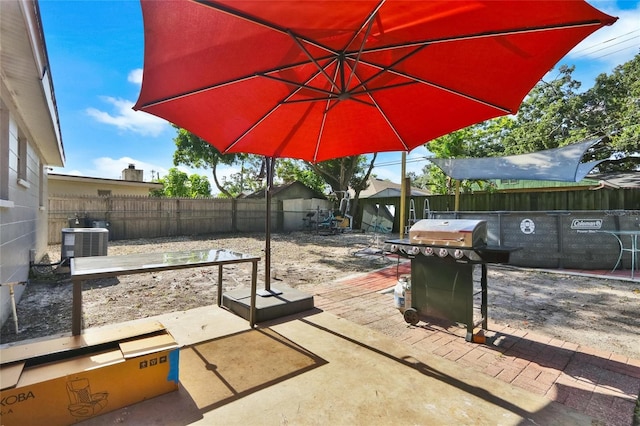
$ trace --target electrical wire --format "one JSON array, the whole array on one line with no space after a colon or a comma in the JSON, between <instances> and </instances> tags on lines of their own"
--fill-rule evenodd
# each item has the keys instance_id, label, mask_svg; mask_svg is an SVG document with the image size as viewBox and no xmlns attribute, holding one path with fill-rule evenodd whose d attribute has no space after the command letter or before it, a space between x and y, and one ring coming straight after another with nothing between
<instances>
[{"instance_id":1,"label":"electrical wire","mask_svg":"<svg viewBox=\"0 0 640 426\"><path fill-rule=\"evenodd\" d=\"M583 55L576 55L582 53L609 43L616 40L630 35L634 33L640 33L640 29L636 29L620 35L604 41L591 45L575 51L572 53L578 58L588 56L588 52ZM599 51L625 42L638 37L638 35L634 35L629 38L617 42L611 45L605 46L600 48L594 51Z\"/></svg>"}]
</instances>

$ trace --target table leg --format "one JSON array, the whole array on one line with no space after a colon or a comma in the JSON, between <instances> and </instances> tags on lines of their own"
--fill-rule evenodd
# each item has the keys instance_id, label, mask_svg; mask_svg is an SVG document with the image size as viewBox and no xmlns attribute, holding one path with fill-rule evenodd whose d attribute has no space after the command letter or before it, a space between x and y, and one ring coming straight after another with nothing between
<instances>
[{"instance_id":1,"label":"table leg","mask_svg":"<svg viewBox=\"0 0 640 426\"><path fill-rule=\"evenodd\" d=\"M488 296L487 273L487 265L482 263L481 268L481 292L482 290L481 299L481 306L482 326L483 330L488 330Z\"/></svg>"},{"instance_id":2,"label":"table leg","mask_svg":"<svg viewBox=\"0 0 640 426\"><path fill-rule=\"evenodd\" d=\"M218 265L218 278L217 299L217 303L218 307L220 307L222 302L222 265Z\"/></svg>"},{"instance_id":3,"label":"table leg","mask_svg":"<svg viewBox=\"0 0 640 426\"><path fill-rule=\"evenodd\" d=\"M631 278L633 281L634 277L635 269L637 266L637 255L638 251L637 240L638 235L632 235L631 238Z\"/></svg>"},{"instance_id":4,"label":"table leg","mask_svg":"<svg viewBox=\"0 0 640 426\"><path fill-rule=\"evenodd\" d=\"M624 251L624 247L621 238L617 235L613 233L610 233L610 235L614 236L618 242L620 247L620 250L618 258L616 263L612 270L613 273L617 269L621 262L623 255Z\"/></svg>"},{"instance_id":5,"label":"table leg","mask_svg":"<svg viewBox=\"0 0 640 426\"><path fill-rule=\"evenodd\" d=\"M257 270L258 266L257 261L252 261L252 279L251 284L250 305L249 320L251 329L255 327L255 307L256 303L257 283Z\"/></svg>"},{"instance_id":6,"label":"table leg","mask_svg":"<svg viewBox=\"0 0 640 426\"><path fill-rule=\"evenodd\" d=\"M82 326L82 292L83 280L73 280L72 283L73 287L72 306L72 335L76 336L81 334Z\"/></svg>"}]
</instances>

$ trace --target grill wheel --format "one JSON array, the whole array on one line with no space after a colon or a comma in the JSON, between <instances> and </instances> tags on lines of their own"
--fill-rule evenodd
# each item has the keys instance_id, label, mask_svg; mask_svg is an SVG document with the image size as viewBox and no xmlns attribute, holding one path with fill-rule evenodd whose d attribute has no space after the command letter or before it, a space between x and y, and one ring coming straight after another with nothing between
<instances>
[{"instance_id":1,"label":"grill wheel","mask_svg":"<svg viewBox=\"0 0 640 426\"><path fill-rule=\"evenodd\" d=\"M417 310L413 308L409 308L405 310L403 315L404 317L405 322L415 326L419 321L419 316Z\"/></svg>"}]
</instances>

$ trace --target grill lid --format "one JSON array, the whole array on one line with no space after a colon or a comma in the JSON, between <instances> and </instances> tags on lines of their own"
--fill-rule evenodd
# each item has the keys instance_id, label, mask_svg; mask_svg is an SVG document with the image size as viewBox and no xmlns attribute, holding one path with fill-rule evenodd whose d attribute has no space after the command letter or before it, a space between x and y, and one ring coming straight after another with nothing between
<instances>
[{"instance_id":1,"label":"grill lid","mask_svg":"<svg viewBox=\"0 0 640 426\"><path fill-rule=\"evenodd\" d=\"M410 228L409 235L409 243L419 245L428 245L444 247L455 247L474 248L486 246L487 238L487 228L486 221L482 220L452 219L424 219L417 222Z\"/></svg>"}]
</instances>

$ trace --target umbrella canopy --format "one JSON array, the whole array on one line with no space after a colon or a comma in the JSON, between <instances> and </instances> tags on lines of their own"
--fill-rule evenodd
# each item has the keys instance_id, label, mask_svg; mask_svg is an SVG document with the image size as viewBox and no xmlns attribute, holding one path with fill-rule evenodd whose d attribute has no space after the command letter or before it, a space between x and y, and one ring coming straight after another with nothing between
<instances>
[{"instance_id":1,"label":"umbrella canopy","mask_svg":"<svg viewBox=\"0 0 640 426\"><path fill-rule=\"evenodd\" d=\"M163 118L202 137L223 153L245 152L274 157L288 157L316 162L339 157L373 152L408 151L442 135L497 116L515 113L526 94L572 47L597 29L616 21L583 1L544 0L526 1L429 1L360 0L268 1L142 0L145 38L144 71L140 96L134 108Z\"/></svg>"}]
</instances>

